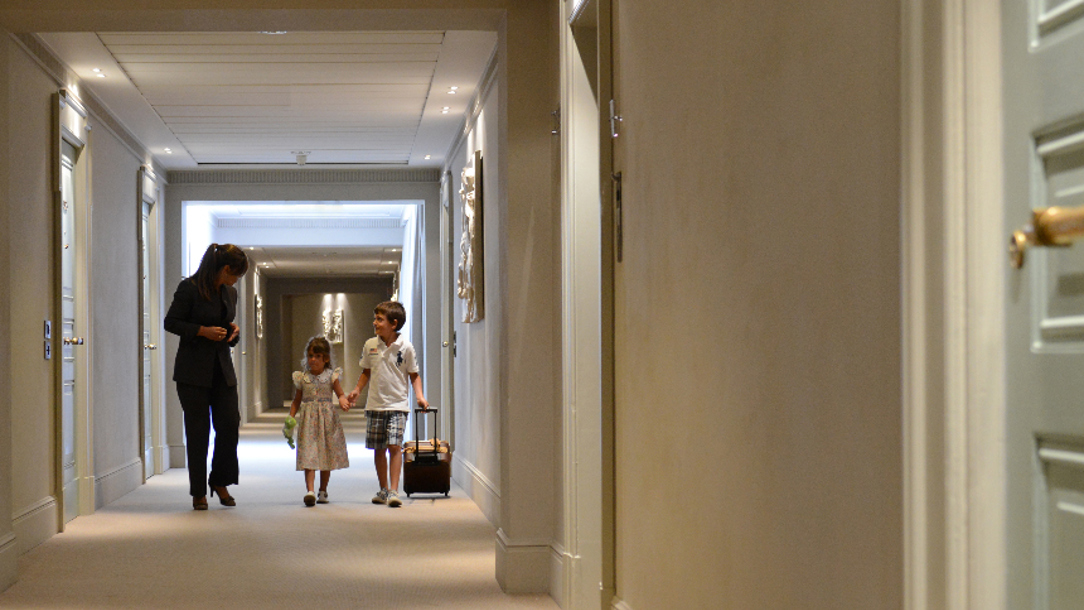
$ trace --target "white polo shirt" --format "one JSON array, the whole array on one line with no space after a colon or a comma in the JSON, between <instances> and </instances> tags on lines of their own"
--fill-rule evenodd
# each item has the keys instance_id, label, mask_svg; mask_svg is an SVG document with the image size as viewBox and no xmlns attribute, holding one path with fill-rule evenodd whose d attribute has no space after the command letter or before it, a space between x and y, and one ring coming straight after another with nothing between
<instances>
[{"instance_id":1,"label":"white polo shirt","mask_svg":"<svg viewBox=\"0 0 1084 610\"><path fill-rule=\"evenodd\" d=\"M419 372L414 349L411 343L401 335L390 345L385 345L381 337L374 337L366 341L359 364L362 369L370 369L369 389L365 409L380 411L400 411L409 412L408 396L409 374Z\"/></svg>"}]
</instances>

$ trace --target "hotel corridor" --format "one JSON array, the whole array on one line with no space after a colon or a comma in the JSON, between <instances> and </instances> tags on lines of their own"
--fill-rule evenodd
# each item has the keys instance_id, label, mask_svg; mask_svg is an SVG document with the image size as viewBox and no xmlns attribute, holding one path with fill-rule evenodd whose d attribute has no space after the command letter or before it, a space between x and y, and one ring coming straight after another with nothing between
<instances>
[{"instance_id":1,"label":"hotel corridor","mask_svg":"<svg viewBox=\"0 0 1084 610\"><path fill-rule=\"evenodd\" d=\"M303 475L294 470L294 455L280 434L281 416L243 426L240 445L241 485L231 488L239 506L227 509L211 498L209 512L191 511L185 469L172 469L97 512L70 522L64 534L58 534L20 558L20 581L0 595L0 608L389 608L557 608L547 595L511 596L502 593L494 577L493 529L479 510L454 484L451 496L405 498L403 508L393 509L369 502L376 487L371 451L364 449L364 423L346 423L351 467L334 473L329 486L330 504L305 508Z\"/></svg>"}]
</instances>

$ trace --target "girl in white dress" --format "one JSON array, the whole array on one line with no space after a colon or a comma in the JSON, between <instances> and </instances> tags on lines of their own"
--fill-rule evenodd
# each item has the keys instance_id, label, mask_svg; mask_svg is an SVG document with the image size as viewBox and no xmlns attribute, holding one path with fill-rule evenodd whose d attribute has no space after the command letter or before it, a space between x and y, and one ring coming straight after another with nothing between
<instances>
[{"instance_id":1,"label":"girl in white dress","mask_svg":"<svg viewBox=\"0 0 1084 610\"><path fill-rule=\"evenodd\" d=\"M305 370L294 372L292 377L296 390L289 414L297 420L298 432L296 468L304 471L307 491L303 499L306 506L328 503L327 487L332 470L349 467L345 436L332 396L338 396L338 407L345 411L349 410L350 405L340 385L339 378L342 372L341 368L331 369L331 346L324 337L314 337L309 340L302 364ZM320 470L319 494L314 493L315 470Z\"/></svg>"}]
</instances>

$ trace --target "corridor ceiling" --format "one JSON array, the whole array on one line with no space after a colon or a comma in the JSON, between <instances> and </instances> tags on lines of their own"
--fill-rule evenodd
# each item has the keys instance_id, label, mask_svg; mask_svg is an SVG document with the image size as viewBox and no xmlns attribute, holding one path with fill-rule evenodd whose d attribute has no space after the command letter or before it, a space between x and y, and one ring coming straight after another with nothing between
<instances>
[{"instance_id":1,"label":"corridor ceiling","mask_svg":"<svg viewBox=\"0 0 1084 610\"><path fill-rule=\"evenodd\" d=\"M40 38L131 131L166 169L227 168L311 165L337 167L400 166L439 167L463 124L464 115L497 45L495 32L439 31L349 32L274 32L41 33Z\"/></svg>"},{"instance_id":2,"label":"corridor ceiling","mask_svg":"<svg viewBox=\"0 0 1084 610\"><path fill-rule=\"evenodd\" d=\"M165 170L297 168L349 168L382 167L440 168L462 128L471 103L495 52L498 37L494 31L423 31L112 32L38 33L39 38L149 151ZM252 241L251 257L271 275L384 275L397 268L401 253L385 244L330 248L272 247ZM332 209L317 212L325 221L338 218Z\"/></svg>"}]
</instances>

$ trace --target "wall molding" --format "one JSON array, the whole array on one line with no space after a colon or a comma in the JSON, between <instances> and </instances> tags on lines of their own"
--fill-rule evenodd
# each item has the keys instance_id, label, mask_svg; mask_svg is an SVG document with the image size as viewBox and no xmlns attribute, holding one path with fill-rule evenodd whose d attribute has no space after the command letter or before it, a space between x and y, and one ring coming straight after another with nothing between
<instances>
[{"instance_id":1,"label":"wall molding","mask_svg":"<svg viewBox=\"0 0 1084 610\"><path fill-rule=\"evenodd\" d=\"M474 95L468 103L469 111L465 117L457 136L452 142L445 154L445 165L450 167L453 156L460 149L475 126L484 106L484 101L497 83L498 52L495 50L486 67Z\"/></svg>"},{"instance_id":2,"label":"wall molding","mask_svg":"<svg viewBox=\"0 0 1084 610\"><path fill-rule=\"evenodd\" d=\"M0 538L0 592L5 590L17 581L18 573L18 556L17 539L13 531Z\"/></svg>"},{"instance_id":3,"label":"wall molding","mask_svg":"<svg viewBox=\"0 0 1084 610\"><path fill-rule=\"evenodd\" d=\"M498 529L496 536L496 578L504 593L550 593L551 579L550 571L552 552L551 542L544 540L520 539L514 540L505 534L504 529Z\"/></svg>"},{"instance_id":4,"label":"wall molding","mask_svg":"<svg viewBox=\"0 0 1084 610\"><path fill-rule=\"evenodd\" d=\"M95 478L95 508L100 509L139 487L143 481L143 460L137 457L122 466Z\"/></svg>"},{"instance_id":5,"label":"wall molding","mask_svg":"<svg viewBox=\"0 0 1084 610\"><path fill-rule=\"evenodd\" d=\"M359 218L337 219L311 218L218 218L215 223L218 228L240 229L245 228L276 229L400 229L406 224L401 218Z\"/></svg>"},{"instance_id":6,"label":"wall molding","mask_svg":"<svg viewBox=\"0 0 1084 610\"><path fill-rule=\"evenodd\" d=\"M55 497L48 496L29 506L13 514L12 522L13 530L16 541L17 555L20 556L47 540L59 531L58 527L59 519L58 510L59 508Z\"/></svg>"},{"instance_id":7,"label":"wall molding","mask_svg":"<svg viewBox=\"0 0 1084 610\"><path fill-rule=\"evenodd\" d=\"M81 79L48 48L36 34L10 34L30 57L35 60L50 77L63 89L74 83L83 83ZM132 134L107 109L86 87L80 87L79 100L101 125L106 128L142 163L151 156L146 152L144 145ZM164 175L164 168L154 162L153 169L156 174Z\"/></svg>"},{"instance_id":8,"label":"wall molding","mask_svg":"<svg viewBox=\"0 0 1084 610\"><path fill-rule=\"evenodd\" d=\"M453 452L453 479L480 508L492 525L497 526L500 506L500 494L495 484L487 477L473 464Z\"/></svg>"},{"instance_id":9,"label":"wall molding","mask_svg":"<svg viewBox=\"0 0 1084 610\"><path fill-rule=\"evenodd\" d=\"M168 181L171 186L184 185L229 184L233 185L252 184L346 184L369 183L440 183L440 170L436 168L402 169L398 168L382 169L292 169L283 169L241 170L237 169L221 170L177 170L168 172Z\"/></svg>"},{"instance_id":10,"label":"wall molding","mask_svg":"<svg viewBox=\"0 0 1084 610\"><path fill-rule=\"evenodd\" d=\"M612 610L632 610L632 606L627 603L623 600L617 597L614 597L611 603Z\"/></svg>"}]
</instances>

